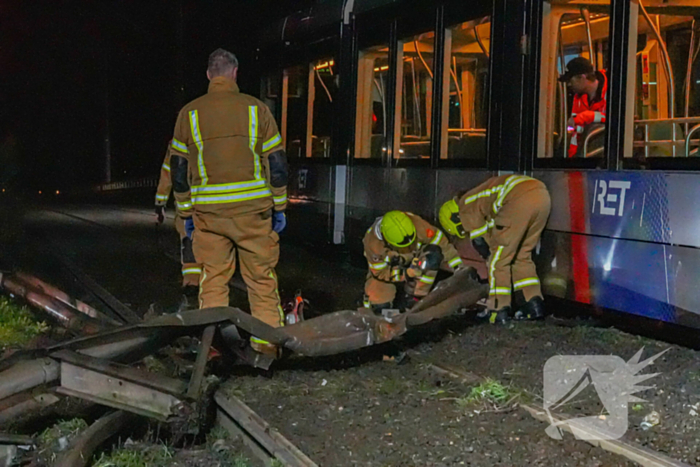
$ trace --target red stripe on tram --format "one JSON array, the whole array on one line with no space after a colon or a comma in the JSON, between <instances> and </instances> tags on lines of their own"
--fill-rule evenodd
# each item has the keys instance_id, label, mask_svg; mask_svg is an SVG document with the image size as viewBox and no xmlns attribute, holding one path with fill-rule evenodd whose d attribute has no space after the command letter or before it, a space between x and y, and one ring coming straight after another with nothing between
<instances>
[{"instance_id":1,"label":"red stripe on tram","mask_svg":"<svg viewBox=\"0 0 700 467\"><path fill-rule=\"evenodd\" d=\"M590 282L588 260L588 249L586 232L585 191L585 180L582 172L569 173L569 201L571 221L571 230L573 233L571 237L572 267L574 286L574 297L576 301L591 304Z\"/></svg>"}]
</instances>

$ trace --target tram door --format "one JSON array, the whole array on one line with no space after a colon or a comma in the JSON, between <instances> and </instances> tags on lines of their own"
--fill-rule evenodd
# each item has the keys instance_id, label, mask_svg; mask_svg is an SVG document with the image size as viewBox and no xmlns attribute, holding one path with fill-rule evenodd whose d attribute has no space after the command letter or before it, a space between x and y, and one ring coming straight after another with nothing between
<instances>
[{"instance_id":1,"label":"tram door","mask_svg":"<svg viewBox=\"0 0 700 467\"><path fill-rule=\"evenodd\" d=\"M700 108L697 103L698 98L697 61L700 24L694 18L700 18L700 2L645 0L640 4L637 25L637 50L636 55L634 157L641 159L652 157L683 157L697 154L697 138L687 145L686 138L700 122Z\"/></svg>"},{"instance_id":2,"label":"tram door","mask_svg":"<svg viewBox=\"0 0 700 467\"><path fill-rule=\"evenodd\" d=\"M590 61L602 86L609 58L608 42L609 32L609 2L577 3L573 5L567 1L545 1L545 9L543 39L543 53L549 57L543 68L541 87L544 91L542 95L545 110L540 117L539 157L554 158L562 158L571 157L570 149L573 143L577 149L574 157L602 157L605 125L600 123L588 124L578 135L568 122L572 115L573 94L566 84L558 81L559 76L565 72L567 64L576 57L581 57Z\"/></svg>"},{"instance_id":3,"label":"tram door","mask_svg":"<svg viewBox=\"0 0 700 467\"><path fill-rule=\"evenodd\" d=\"M700 122L700 72L697 61L700 43L700 17L700 1L695 3L681 0L642 0L634 10L633 23L630 28L636 36L634 63L630 62L630 68L634 69L634 99L630 103L629 112L634 115L634 150L624 156L637 158L660 157L679 157L697 155L699 127L693 130ZM545 1L543 52L547 58L543 63L541 87L543 91L541 104L545 110L540 117L538 158L564 158L572 155L569 151L572 139L576 137L579 144L575 157L602 157L605 125L590 125L583 134L573 135L566 122L571 117L573 96L566 85L557 81L569 61L577 57L583 57L590 60L596 71L603 71L609 66L609 2L572 2L561 0Z\"/></svg>"}]
</instances>

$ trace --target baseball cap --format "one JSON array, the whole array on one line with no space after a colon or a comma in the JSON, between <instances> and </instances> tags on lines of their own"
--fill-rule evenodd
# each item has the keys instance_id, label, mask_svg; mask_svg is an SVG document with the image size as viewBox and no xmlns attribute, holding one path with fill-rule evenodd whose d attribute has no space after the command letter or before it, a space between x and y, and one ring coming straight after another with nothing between
<instances>
[{"instance_id":1,"label":"baseball cap","mask_svg":"<svg viewBox=\"0 0 700 467\"><path fill-rule=\"evenodd\" d=\"M559 81L563 82L567 82L574 76L595 72L591 62L587 59L583 57L576 57L569 61L566 66L566 72L559 77Z\"/></svg>"}]
</instances>

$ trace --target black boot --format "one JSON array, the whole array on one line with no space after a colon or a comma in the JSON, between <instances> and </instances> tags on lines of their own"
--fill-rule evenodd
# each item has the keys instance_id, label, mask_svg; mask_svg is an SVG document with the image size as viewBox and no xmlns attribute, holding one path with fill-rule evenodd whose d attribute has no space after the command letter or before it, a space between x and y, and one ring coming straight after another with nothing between
<instances>
[{"instance_id":1,"label":"black boot","mask_svg":"<svg viewBox=\"0 0 700 467\"><path fill-rule=\"evenodd\" d=\"M406 292L399 292L394 300L394 308L400 310L402 313L412 308L420 299L413 295Z\"/></svg>"},{"instance_id":2,"label":"black boot","mask_svg":"<svg viewBox=\"0 0 700 467\"><path fill-rule=\"evenodd\" d=\"M390 302L385 302L387 303L375 304L371 304L370 308L374 314L378 315L382 315L382 311L386 309L391 309L392 307L392 303Z\"/></svg>"},{"instance_id":3,"label":"black boot","mask_svg":"<svg viewBox=\"0 0 700 467\"><path fill-rule=\"evenodd\" d=\"M499 310L489 310L490 314L489 319L490 324L505 324L510 321L510 317L511 309L509 305Z\"/></svg>"},{"instance_id":4,"label":"black boot","mask_svg":"<svg viewBox=\"0 0 700 467\"><path fill-rule=\"evenodd\" d=\"M484 322L488 321L491 311L486 308L485 308L481 310L475 315L476 322Z\"/></svg>"},{"instance_id":5,"label":"black boot","mask_svg":"<svg viewBox=\"0 0 700 467\"><path fill-rule=\"evenodd\" d=\"M542 320L545 316L542 297L536 296L528 301L528 302L516 312L515 317L516 320Z\"/></svg>"},{"instance_id":6,"label":"black boot","mask_svg":"<svg viewBox=\"0 0 700 467\"><path fill-rule=\"evenodd\" d=\"M197 303L199 292L199 286L193 285L186 285L181 288L183 295L187 296L190 300L194 301L194 303Z\"/></svg>"}]
</instances>

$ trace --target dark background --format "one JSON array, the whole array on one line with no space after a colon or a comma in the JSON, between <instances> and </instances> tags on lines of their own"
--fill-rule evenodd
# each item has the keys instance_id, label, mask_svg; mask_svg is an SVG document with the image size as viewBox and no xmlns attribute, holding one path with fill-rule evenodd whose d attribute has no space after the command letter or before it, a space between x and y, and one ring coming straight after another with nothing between
<instances>
[{"instance_id":1,"label":"dark background","mask_svg":"<svg viewBox=\"0 0 700 467\"><path fill-rule=\"evenodd\" d=\"M245 72L255 55L255 32L266 24L312 4L314 0L73 0L0 0L0 146L10 131L18 142L19 186L25 190L68 190L101 183L105 176L105 136L109 134L112 181L157 176L178 110L186 102L207 91L206 66L209 53L221 46L235 53L240 60L239 81L244 92L258 94L257 83Z\"/></svg>"}]
</instances>

